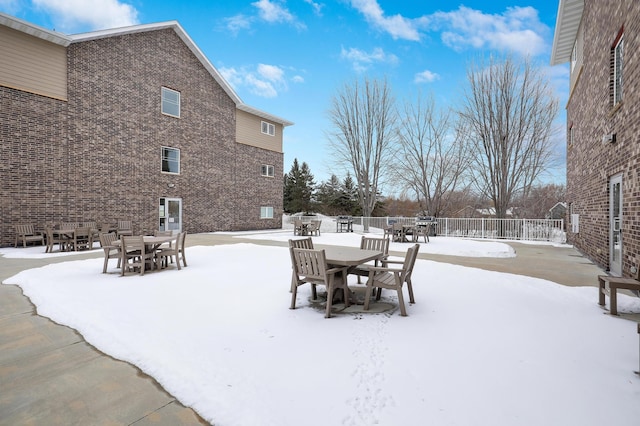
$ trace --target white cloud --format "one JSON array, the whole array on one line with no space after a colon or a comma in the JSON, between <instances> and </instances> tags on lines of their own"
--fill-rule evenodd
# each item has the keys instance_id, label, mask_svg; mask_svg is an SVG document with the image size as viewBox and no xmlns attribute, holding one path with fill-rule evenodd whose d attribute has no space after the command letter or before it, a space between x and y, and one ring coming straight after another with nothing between
<instances>
[{"instance_id":1,"label":"white cloud","mask_svg":"<svg viewBox=\"0 0 640 426\"><path fill-rule=\"evenodd\" d=\"M547 51L547 46L543 36L550 30L547 26L540 22L537 10L531 7L510 7L502 14L487 14L461 5L457 10L450 12L439 12L422 18L423 27L438 28L443 30L441 36L444 43L456 50L462 50L467 47L478 48L485 48L504 51L511 51L526 55L538 55Z\"/></svg>"},{"instance_id":2,"label":"white cloud","mask_svg":"<svg viewBox=\"0 0 640 426\"><path fill-rule=\"evenodd\" d=\"M280 4L270 0L259 0L251 4L258 9L259 17L263 20L270 23L289 23L300 29L306 28L306 26L302 23L287 9Z\"/></svg>"},{"instance_id":3,"label":"white cloud","mask_svg":"<svg viewBox=\"0 0 640 426\"><path fill-rule=\"evenodd\" d=\"M341 58L345 59L351 62L355 70L359 72L365 71L368 67L374 63L385 63L394 64L398 62L397 56L385 53L383 49L379 48L374 48L370 53L356 48L352 48L346 49L342 46L341 53Z\"/></svg>"},{"instance_id":4,"label":"white cloud","mask_svg":"<svg viewBox=\"0 0 640 426\"><path fill-rule=\"evenodd\" d=\"M414 82L419 84L422 83L430 83L440 78L439 74L433 72L428 70L416 74L414 78Z\"/></svg>"},{"instance_id":5,"label":"white cloud","mask_svg":"<svg viewBox=\"0 0 640 426\"><path fill-rule=\"evenodd\" d=\"M243 68L224 68L218 69L225 79L234 89L245 88L255 95L267 98L277 97L280 92L288 90L284 70L278 66L265 64L258 64L255 69Z\"/></svg>"},{"instance_id":6,"label":"white cloud","mask_svg":"<svg viewBox=\"0 0 640 426\"><path fill-rule=\"evenodd\" d=\"M376 0L351 0L352 6L365 16L365 18L369 23L390 34L393 39L401 39L415 41L420 41L420 35L414 22L410 19L397 15L386 17L382 9Z\"/></svg>"},{"instance_id":7,"label":"white cloud","mask_svg":"<svg viewBox=\"0 0 640 426\"><path fill-rule=\"evenodd\" d=\"M240 31L250 29L253 18L240 14L234 16L226 18L223 20L225 23L225 28L231 32L235 35Z\"/></svg>"},{"instance_id":8,"label":"white cloud","mask_svg":"<svg viewBox=\"0 0 640 426\"><path fill-rule=\"evenodd\" d=\"M32 0L35 6L43 9L51 14L54 23L59 30L68 31L74 31L78 28L88 27L92 30L116 28L138 24L138 12L132 5L116 0L96 0L92 1L80 0Z\"/></svg>"},{"instance_id":9,"label":"white cloud","mask_svg":"<svg viewBox=\"0 0 640 426\"><path fill-rule=\"evenodd\" d=\"M304 0L307 4L311 5L313 9L315 14L319 16L322 16L322 8L326 5L318 3L317 3L312 0Z\"/></svg>"},{"instance_id":10,"label":"white cloud","mask_svg":"<svg viewBox=\"0 0 640 426\"><path fill-rule=\"evenodd\" d=\"M305 81L303 77L299 75L294 75L291 80L295 83L304 83L304 81Z\"/></svg>"}]
</instances>

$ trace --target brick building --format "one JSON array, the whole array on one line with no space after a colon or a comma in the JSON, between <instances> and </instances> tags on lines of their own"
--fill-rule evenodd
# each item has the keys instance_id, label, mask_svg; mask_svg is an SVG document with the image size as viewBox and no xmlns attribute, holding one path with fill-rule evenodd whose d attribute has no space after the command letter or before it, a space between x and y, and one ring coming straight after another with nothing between
<instances>
[{"instance_id":1,"label":"brick building","mask_svg":"<svg viewBox=\"0 0 640 426\"><path fill-rule=\"evenodd\" d=\"M136 234L159 229L181 229L192 233L224 230L281 228L283 193L283 131L291 122L245 105L176 21L145 25L68 36L39 27L5 14L0 14L0 117L0 139L5 157L1 165L2 183L0 246L14 242L13 224L33 223L41 227L62 222L91 221L114 223L121 219L132 220Z\"/></svg>"},{"instance_id":2,"label":"brick building","mask_svg":"<svg viewBox=\"0 0 640 426\"><path fill-rule=\"evenodd\" d=\"M637 270L640 259L640 140L640 78L639 49L634 48L640 41L640 3L636 0L560 0L551 60L552 65L570 63L570 93L567 107L567 192L569 229L568 241L599 265L615 276L631 276Z\"/></svg>"}]
</instances>

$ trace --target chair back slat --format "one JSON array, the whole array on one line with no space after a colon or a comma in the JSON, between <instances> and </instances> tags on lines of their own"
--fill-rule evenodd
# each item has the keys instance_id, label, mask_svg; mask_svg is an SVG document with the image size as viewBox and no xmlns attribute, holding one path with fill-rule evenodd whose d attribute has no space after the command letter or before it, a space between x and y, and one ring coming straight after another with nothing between
<instances>
[{"instance_id":1,"label":"chair back slat","mask_svg":"<svg viewBox=\"0 0 640 426\"><path fill-rule=\"evenodd\" d=\"M294 239L296 240L290 239L289 242L289 248L294 248L313 249L313 241L311 237L306 237L308 238L298 239Z\"/></svg>"},{"instance_id":2,"label":"chair back slat","mask_svg":"<svg viewBox=\"0 0 640 426\"><path fill-rule=\"evenodd\" d=\"M16 225L15 228L17 234L22 236L23 235L34 235L35 233L35 228L33 224L24 224L20 225Z\"/></svg>"},{"instance_id":3,"label":"chair back slat","mask_svg":"<svg viewBox=\"0 0 640 426\"><path fill-rule=\"evenodd\" d=\"M324 281L326 277L326 259L324 250L313 250L292 248L293 258L295 262L296 272L298 275L306 277L306 279L314 280L320 280Z\"/></svg>"},{"instance_id":4,"label":"chair back slat","mask_svg":"<svg viewBox=\"0 0 640 426\"><path fill-rule=\"evenodd\" d=\"M389 238L376 238L362 236L360 248L362 249L378 251L383 253L384 255L388 255L389 245Z\"/></svg>"},{"instance_id":5,"label":"chair back slat","mask_svg":"<svg viewBox=\"0 0 640 426\"><path fill-rule=\"evenodd\" d=\"M417 256L419 248L418 243L408 249L403 266L403 271L401 275L401 280L404 282L411 279L412 272Z\"/></svg>"},{"instance_id":6,"label":"chair back slat","mask_svg":"<svg viewBox=\"0 0 640 426\"><path fill-rule=\"evenodd\" d=\"M114 233L100 233L100 235L99 235L101 247L105 247L114 246L114 241L117 240L117 235Z\"/></svg>"}]
</instances>

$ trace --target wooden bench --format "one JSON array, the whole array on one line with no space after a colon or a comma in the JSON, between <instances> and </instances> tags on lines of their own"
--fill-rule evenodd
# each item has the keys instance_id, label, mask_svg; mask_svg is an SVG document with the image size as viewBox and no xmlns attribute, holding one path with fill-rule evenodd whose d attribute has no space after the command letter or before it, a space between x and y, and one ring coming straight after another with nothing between
<instances>
[{"instance_id":1,"label":"wooden bench","mask_svg":"<svg viewBox=\"0 0 640 426\"><path fill-rule=\"evenodd\" d=\"M640 284L637 273L636 278L628 278L605 275L598 275L599 289L599 305L604 306L605 304L605 295L608 295L610 299L610 315L618 315L617 306L617 290L622 289L636 291L640 292Z\"/></svg>"},{"instance_id":2,"label":"wooden bench","mask_svg":"<svg viewBox=\"0 0 640 426\"><path fill-rule=\"evenodd\" d=\"M14 247L18 246L19 241L23 241L22 242L23 247L26 247L27 243L31 242L38 243L43 246L45 242L44 237L41 232L36 232L34 225L30 224L26 225L16 225L15 230L15 238Z\"/></svg>"}]
</instances>

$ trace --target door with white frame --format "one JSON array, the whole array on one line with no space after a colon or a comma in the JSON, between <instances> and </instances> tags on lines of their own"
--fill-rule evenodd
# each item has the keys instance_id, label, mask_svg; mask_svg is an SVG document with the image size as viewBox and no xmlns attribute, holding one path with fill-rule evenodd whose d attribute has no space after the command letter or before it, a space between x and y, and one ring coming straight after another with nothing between
<instances>
[{"instance_id":1,"label":"door with white frame","mask_svg":"<svg viewBox=\"0 0 640 426\"><path fill-rule=\"evenodd\" d=\"M160 198L159 205L159 230L164 231L169 230L178 232L182 232L182 202L181 198Z\"/></svg>"},{"instance_id":2,"label":"door with white frame","mask_svg":"<svg viewBox=\"0 0 640 426\"><path fill-rule=\"evenodd\" d=\"M609 251L609 269L611 274L617 276L622 276L622 260L623 246L622 223L623 216L622 205L622 174L611 177L609 184L609 240L610 244Z\"/></svg>"}]
</instances>

